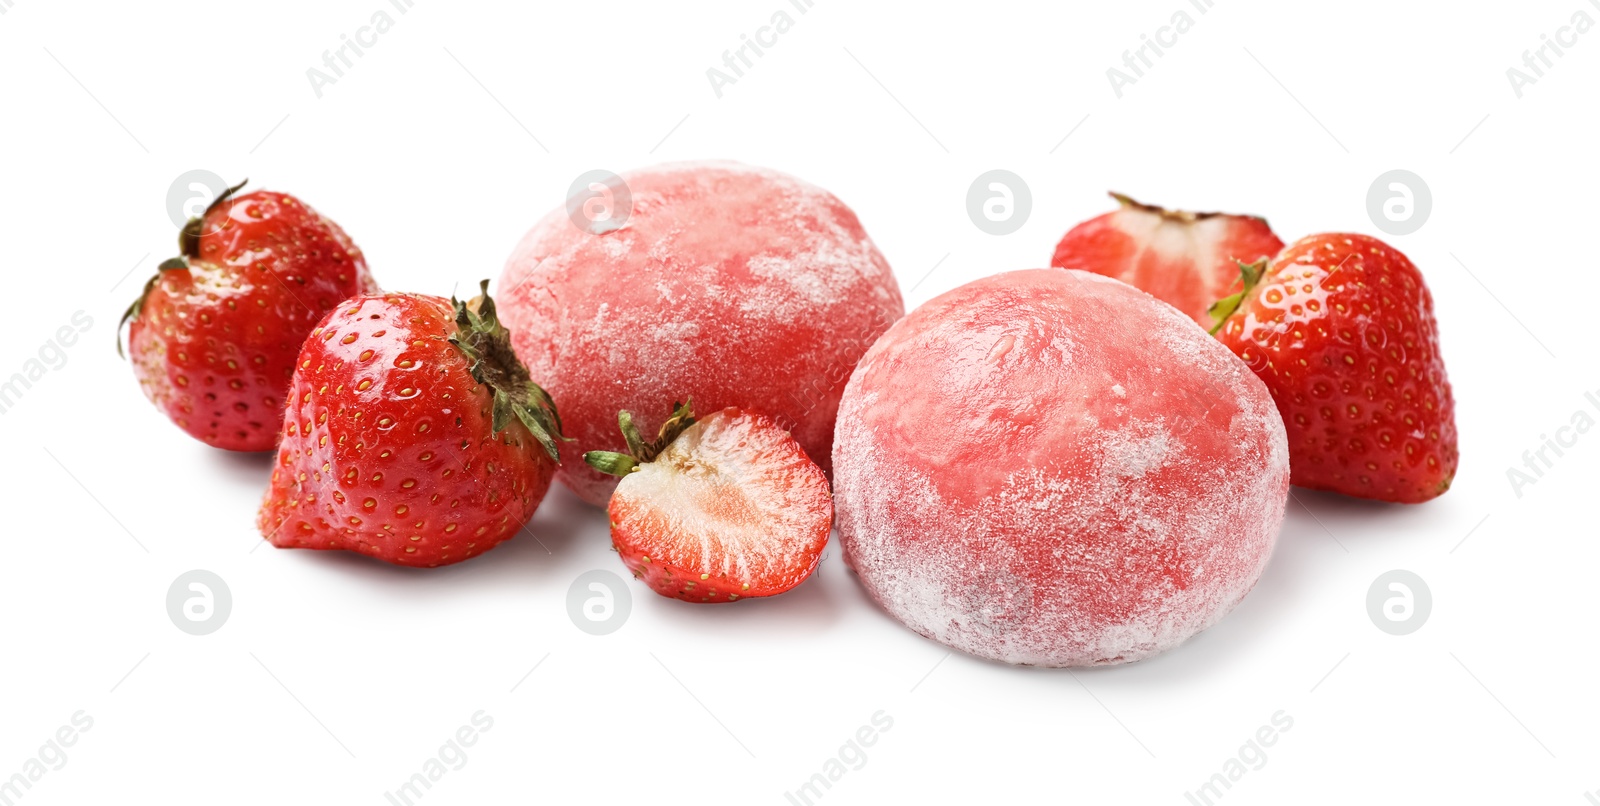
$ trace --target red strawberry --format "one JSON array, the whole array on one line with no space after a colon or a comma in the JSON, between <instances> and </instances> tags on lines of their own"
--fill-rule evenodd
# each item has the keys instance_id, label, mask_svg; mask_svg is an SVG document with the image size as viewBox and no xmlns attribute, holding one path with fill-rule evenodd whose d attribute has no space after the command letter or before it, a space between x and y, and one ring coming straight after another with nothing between
<instances>
[{"instance_id":1,"label":"red strawberry","mask_svg":"<svg viewBox=\"0 0 1600 806\"><path fill-rule=\"evenodd\" d=\"M791 435L767 416L729 407L696 421L688 404L677 404L653 443L645 443L627 411L618 418L631 454L590 451L584 460L600 471L623 477L609 502L612 539L626 566L659 594L692 602L723 602L782 593L799 584L815 570L832 526L832 500L825 475Z\"/></svg>"},{"instance_id":2,"label":"red strawberry","mask_svg":"<svg viewBox=\"0 0 1600 806\"><path fill-rule=\"evenodd\" d=\"M242 184L223 193L201 216L190 220L179 234L181 256L165 261L126 314L133 367L146 396L190 435L216 447L240 451L264 451L273 448L286 390L301 344L318 320L340 300L377 289L360 251L338 226L288 194L262 190L234 197Z\"/></svg>"},{"instance_id":3,"label":"red strawberry","mask_svg":"<svg viewBox=\"0 0 1600 806\"><path fill-rule=\"evenodd\" d=\"M1431 295L1416 267L1401 252L1374 238L1353 234L1318 234L1301 239L1268 261L1241 266L1244 290L1217 303L1215 313L1220 338L1263 379L1277 403L1288 433L1293 485L1394 502L1419 503L1436 497L1449 488L1459 461L1453 399L1439 345Z\"/></svg>"},{"instance_id":4,"label":"red strawberry","mask_svg":"<svg viewBox=\"0 0 1600 806\"><path fill-rule=\"evenodd\" d=\"M1228 292L1236 280L1238 260L1248 262L1274 255L1284 246L1263 219L1255 216L1178 211L1142 204L1118 193L1111 194L1123 208L1081 223L1069 231L1058 244L1051 263L1053 267L1086 270L1126 282L1170 304L1206 327L1210 327L1209 306Z\"/></svg>"},{"instance_id":5,"label":"red strawberry","mask_svg":"<svg viewBox=\"0 0 1600 806\"><path fill-rule=\"evenodd\" d=\"M351 550L401 565L434 567L475 557L515 534L537 508L554 474L560 425L553 403L513 354L507 330L499 324L486 282L476 309L454 300L411 294L365 295L340 303L306 339L290 388L277 464L258 516L258 529L276 547Z\"/></svg>"}]
</instances>

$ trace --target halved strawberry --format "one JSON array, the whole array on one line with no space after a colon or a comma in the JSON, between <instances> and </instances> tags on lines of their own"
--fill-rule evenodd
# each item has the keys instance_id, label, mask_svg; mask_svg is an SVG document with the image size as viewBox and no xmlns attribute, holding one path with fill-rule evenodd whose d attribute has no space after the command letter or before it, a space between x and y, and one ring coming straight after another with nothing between
<instances>
[{"instance_id":1,"label":"halved strawberry","mask_svg":"<svg viewBox=\"0 0 1600 806\"><path fill-rule=\"evenodd\" d=\"M1247 263L1276 255L1284 246L1262 217L1211 212L1197 213L1146 205L1113 191L1110 195L1121 204L1121 209L1090 219L1072 228L1058 244L1051 262L1052 267L1084 270L1118 279L1169 303L1206 328L1213 322L1207 312L1211 304L1229 293L1237 283L1239 262Z\"/></svg>"},{"instance_id":2,"label":"halved strawberry","mask_svg":"<svg viewBox=\"0 0 1600 806\"><path fill-rule=\"evenodd\" d=\"M584 456L589 466L622 477L608 506L613 542L627 568L659 594L692 602L725 602L786 592L807 578L816 567L832 526L832 500L826 477L791 435L768 416L729 407L696 421L688 403L676 404L654 441L646 444L626 410L617 417L631 453L591 451Z\"/></svg>"}]
</instances>

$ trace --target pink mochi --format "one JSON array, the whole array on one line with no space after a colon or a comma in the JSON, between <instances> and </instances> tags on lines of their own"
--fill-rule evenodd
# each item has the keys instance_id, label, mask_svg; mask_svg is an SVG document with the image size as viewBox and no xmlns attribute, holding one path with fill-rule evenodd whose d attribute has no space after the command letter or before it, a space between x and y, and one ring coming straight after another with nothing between
<instances>
[{"instance_id":1,"label":"pink mochi","mask_svg":"<svg viewBox=\"0 0 1600 806\"><path fill-rule=\"evenodd\" d=\"M904 311L901 294L887 263L846 204L822 189L778 172L734 163L665 164L622 175L632 204L625 217L592 224L560 207L543 218L519 243L507 264L495 295L502 321L512 330L515 350L556 402L567 436L558 477L586 501L603 506L618 481L584 465L585 450L626 450L617 425L618 410L629 410L644 433L652 436L675 402L691 398L697 413L735 406L769 415L785 427L820 466L829 468L835 415L844 384L860 356Z\"/></svg>"},{"instance_id":2,"label":"pink mochi","mask_svg":"<svg viewBox=\"0 0 1600 806\"><path fill-rule=\"evenodd\" d=\"M1290 480L1285 427L1265 386L1241 361L1178 310L1124 283L1080 270L1010 271L941 294L904 318L871 347L849 379L839 410L833 450L836 518L847 560L872 598L889 614L920 634L973 655L1013 664L1064 667L1125 663L1164 652L1217 622L1249 592L1266 566L1283 517Z\"/></svg>"}]
</instances>

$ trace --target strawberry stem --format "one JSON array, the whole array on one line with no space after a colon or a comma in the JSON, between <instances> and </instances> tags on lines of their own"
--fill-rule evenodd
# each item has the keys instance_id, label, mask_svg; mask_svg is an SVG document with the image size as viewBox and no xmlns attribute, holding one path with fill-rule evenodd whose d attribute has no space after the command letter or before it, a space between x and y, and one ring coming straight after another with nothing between
<instances>
[{"instance_id":1,"label":"strawberry stem","mask_svg":"<svg viewBox=\"0 0 1600 806\"><path fill-rule=\"evenodd\" d=\"M636 470L639 463L629 454L606 451L590 451L585 453L584 460L587 464L603 473L616 476L624 476Z\"/></svg>"},{"instance_id":2,"label":"strawberry stem","mask_svg":"<svg viewBox=\"0 0 1600 806\"><path fill-rule=\"evenodd\" d=\"M190 267L185 257L174 257L166 260L158 265L158 272L148 280L139 295L124 312L118 324L116 333L118 356L125 358L122 341L123 328L131 321L137 319L145 300L160 278L162 272L181 270L187 271Z\"/></svg>"},{"instance_id":3,"label":"strawberry stem","mask_svg":"<svg viewBox=\"0 0 1600 806\"><path fill-rule=\"evenodd\" d=\"M200 238L203 233L203 219L238 192L250 180L246 179L240 183L227 189L212 202L200 216L192 217L181 227L179 236L180 256L167 259L158 265L158 273L149 279L140 294L125 311L121 318L116 332L118 356L125 358L122 341L122 329L131 321L136 319L143 306L144 301L154 286L161 272L189 269L188 261L200 258Z\"/></svg>"},{"instance_id":4,"label":"strawberry stem","mask_svg":"<svg viewBox=\"0 0 1600 806\"><path fill-rule=\"evenodd\" d=\"M584 461L598 471L612 475L623 476L636 470L639 465L652 461L685 430L695 423L691 402L687 400L681 403L674 402L670 416L661 426L654 441L646 443L633 421L633 415L625 410L619 411L618 418L619 427L628 446L628 454L609 451L590 451L585 453Z\"/></svg>"},{"instance_id":5,"label":"strawberry stem","mask_svg":"<svg viewBox=\"0 0 1600 806\"><path fill-rule=\"evenodd\" d=\"M1214 303L1208 308L1208 313L1213 319L1214 323L1207 333L1215 336L1222 327L1226 320L1234 314L1263 278L1268 267L1268 260L1264 258L1251 263L1237 261L1240 269L1241 290Z\"/></svg>"},{"instance_id":6,"label":"strawberry stem","mask_svg":"<svg viewBox=\"0 0 1600 806\"><path fill-rule=\"evenodd\" d=\"M1265 219L1259 216L1246 214L1235 214L1215 211L1199 212L1177 209L1172 209L1140 202L1124 194L1109 190L1108 195L1114 199L1125 209L1132 209L1156 214L1166 219L1183 223L1190 223L1215 217L1234 217L1254 219L1265 223Z\"/></svg>"},{"instance_id":7,"label":"strawberry stem","mask_svg":"<svg viewBox=\"0 0 1600 806\"><path fill-rule=\"evenodd\" d=\"M458 331L448 339L472 363L470 371L473 378L493 392L492 431L499 435L515 418L540 443L551 459L559 463L558 441L571 441L561 433L561 422L553 400L544 389L532 380L526 367L516 356L511 345L510 332L499 322L494 303L487 291L489 280L480 282L481 295L468 302L452 298Z\"/></svg>"},{"instance_id":8,"label":"strawberry stem","mask_svg":"<svg viewBox=\"0 0 1600 806\"><path fill-rule=\"evenodd\" d=\"M201 215L190 218L180 230L179 241L181 255L190 259L198 259L200 255L200 240L203 233L204 219L233 196L249 182L248 177L243 181L227 189L216 198Z\"/></svg>"}]
</instances>

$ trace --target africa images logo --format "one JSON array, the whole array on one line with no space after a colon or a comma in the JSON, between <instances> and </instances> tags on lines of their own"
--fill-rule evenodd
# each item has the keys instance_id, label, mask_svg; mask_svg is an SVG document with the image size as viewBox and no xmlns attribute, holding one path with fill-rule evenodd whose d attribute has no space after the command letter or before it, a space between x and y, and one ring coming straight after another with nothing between
<instances>
[{"instance_id":1,"label":"africa images logo","mask_svg":"<svg viewBox=\"0 0 1600 806\"><path fill-rule=\"evenodd\" d=\"M768 23L756 29L752 35L741 34L739 47L723 52L722 70L714 66L707 69L706 74L711 87L717 99L722 99L724 92L723 87L736 84L739 78L745 77L745 71L754 67L755 61L750 56L763 57L767 49L774 47L779 41L779 37L789 31L795 24L795 18L780 7L771 16ZM799 14L804 15L815 4L814 0L787 0Z\"/></svg>"},{"instance_id":2,"label":"africa images logo","mask_svg":"<svg viewBox=\"0 0 1600 806\"><path fill-rule=\"evenodd\" d=\"M1570 16L1568 23L1557 28L1553 34L1540 34L1541 43L1537 48L1523 51L1522 68L1514 66L1507 69L1507 77L1516 98L1520 100L1524 94L1524 87L1535 84L1546 75L1546 71L1553 68L1566 51L1579 43L1579 37L1595 27L1595 20L1584 9L1580 8ZM1600 0L1588 0L1589 4L1600 10Z\"/></svg>"},{"instance_id":3,"label":"africa images logo","mask_svg":"<svg viewBox=\"0 0 1600 806\"><path fill-rule=\"evenodd\" d=\"M1536 485L1565 453L1577 445L1579 438L1595 426L1597 420L1581 407L1572 413L1567 424L1557 427L1552 435L1548 432L1539 434L1540 445L1536 448L1524 451L1522 455L1522 467L1511 466L1506 469L1506 475L1513 492L1518 499L1522 498L1526 487ZM1585 401L1600 413L1600 390L1584 392Z\"/></svg>"}]
</instances>

